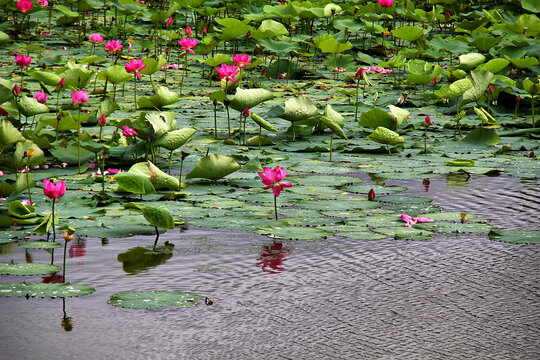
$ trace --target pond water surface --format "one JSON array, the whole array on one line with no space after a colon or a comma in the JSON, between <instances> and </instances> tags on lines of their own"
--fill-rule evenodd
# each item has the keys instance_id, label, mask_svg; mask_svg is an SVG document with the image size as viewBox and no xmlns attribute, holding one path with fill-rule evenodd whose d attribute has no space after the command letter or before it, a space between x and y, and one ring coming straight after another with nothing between
<instances>
[{"instance_id":1,"label":"pond water surface","mask_svg":"<svg viewBox=\"0 0 540 360\"><path fill-rule=\"evenodd\" d=\"M540 246L507 244L490 241L485 234L438 235L430 241L329 239L302 241L277 241L251 233L190 228L186 231L171 230L160 237L160 242L169 241L175 245L172 255L156 260L157 264L122 264L117 257L132 248L153 245L154 237L144 236L122 239L85 238L70 243L66 280L95 287L95 294L78 298L48 299L0 298L0 347L1 359L391 359L540 359L540 278L539 274ZM422 180L388 181L386 185L401 185L409 188L408 194L428 196L445 211L462 211L488 218L500 229L540 229L538 181L505 176L494 177L476 176L465 182L462 176L431 179L428 189ZM143 310L118 308L106 304L109 297L119 291L160 290L195 292L213 299L213 306ZM23 262L29 259L24 250L13 244L2 245L1 261ZM33 262L50 262L50 254L42 250L29 250ZM1 276L0 282L41 281L41 277ZM73 327L65 326L63 305ZM60 250L54 263L61 265Z\"/></svg>"}]
</instances>

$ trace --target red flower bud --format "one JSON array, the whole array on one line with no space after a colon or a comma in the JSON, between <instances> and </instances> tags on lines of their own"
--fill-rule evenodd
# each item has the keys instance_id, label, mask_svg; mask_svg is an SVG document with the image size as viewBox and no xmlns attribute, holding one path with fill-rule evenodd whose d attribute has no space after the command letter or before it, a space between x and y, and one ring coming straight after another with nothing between
<instances>
[{"instance_id":1,"label":"red flower bud","mask_svg":"<svg viewBox=\"0 0 540 360\"><path fill-rule=\"evenodd\" d=\"M533 158L534 156L535 158L535 154L534 151L531 151L529 155L529 157Z\"/></svg>"},{"instance_id":2,"label":"red flower bud","mask_svg":"<svg viewBox=\"0 0 540 360\"><path fill-rule=\"evenodd\" d=\"M375 197L375 193L373 189L372 187L368 193L368 200L370 200L370 201L374 199Z\"/></svg>"},{"instance_id":3,"label":"red flower bud","mask_svg":"<svg viewBox=\"0 0 540 360\"><path fill-rule=\"evenodd\" d=\"M445 20L448 21L449 20L451 16L450 12L446 12L445 16Z\"/></svg>"},{"instance_id":4,"label":"red flower bud","mask_svg":"<svg viewBox=\"0 0 540 360\"><path fill-rule=\"evenodd\" d=\"M250 113L248 108L246 106L242 113L243 116L245 117L249 116Z\"/></svg>"},{"instance_id":5,"label":"red flower bud","mask_svg":"<svg viewBox=\"0 0 540 360\"><path fill-rule=\"evenodd\" d=\"M213 101L214 108L216 105L217 107L218 102L215 98Z\"/></svg>"},{"instance_id":6,"label":"red flower bud","mask_svg":"<svg viewBox=\"0 0 540 360\"><path fill-rule=\"evenodd\" d=\"M63 78L58 82L57 86L61 89L65 86L65 79Z\"/></svg>"},{"instance_id":7,"label":"red flower bud","mask_svg":"<svg viewBox=\"0 0 540 360\"><path fill-rule=\"evenodd\" d=\"M424 124L425 126L429 126L433 123L431 123L430 117L431 116L427 115L424 120Z\"/></svg>"},{"instance_id":8,"label":"red flower bud","mask_svg":"<svg viewBox=\"0 0 540 360\"><path fill-rule=\"evenodd\" d=\"M433 85L437 85L438 84L438 80L436 76L432 81Z\"/></svg>"},{"instance_id":9,"label":"red flower bud","mask_svg":"<svg viewBox=\"0 0 540 360\"><path fill-rule=\"evenodd\" d=\"M359 79L363 78L363 74L364 68L359 68L354 77L355 79Z\"/></svg>"},{"instance_id":10,"label":"red flower bud","mask_svg":"<svg viewBox=\"0 0 540 360\"><path fill-rule=\"evenodd\" d=\"M207 35L207 28L205 27L203 27L202 32L203 36Z\"/></svg>"},{"instance_id":11,"label":"red flower bud","mask_svg":"<svg viewBox=\"0 0 540 360\"><path fill-rule=\"evenodd\" d=\"M21 91L20 87L16 84L15 84L12 90L12 94L15 96L18 96L21 92Z\"/></svg>"},{"instance_id":12,"label":"red flower bud","mask_svg":"<svg viewBox=\"0 0 540 360\"><path fill-rule=\"evenodd\" d=\"M98 122L100 126L105 126L106 124L106 118L105 114L102 114L99 119Z\"/></svg>"},{"instance_id":13,"label":"red flower bud","mask_svg":"<svg viewBox=\"0 0 540 360\"><path fill-rule=\"evenodd\" d=\"M7 116L10 114L4 109L0 107L0 115Z\"/></svg>"},{"instance_id":14,"label":"red flower bud","mask_svg":"<svg viewBox=\"0 0 540 360\"><path fill-rule=\"evenodd\" d=\"M491 85L489 87L489 92L492 93L494 92L494 87L495 86Z\"/></svg>"}]
</instances>

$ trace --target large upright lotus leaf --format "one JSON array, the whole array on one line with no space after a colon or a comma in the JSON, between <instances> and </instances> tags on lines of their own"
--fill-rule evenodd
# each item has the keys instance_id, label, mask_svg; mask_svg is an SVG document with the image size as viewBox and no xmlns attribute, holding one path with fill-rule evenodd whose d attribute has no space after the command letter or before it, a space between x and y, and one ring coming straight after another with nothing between
<instances>
[{"instance_id":1,"label":"large upright lotus leaf","mask_svg":"<svg viewBox=\"0 0 540 360\"><path fill-rule=\"evenodd\" d=\"M108 116L120 108L119 104L118 103L114 101L109 99L104 99L100 104L98 110L97 116L98 118L102 115Z\"/></svg>"},{"instance_id":2,"label":"large upright lotus leaf","mask_svg":"<svg viewBox=\"0 0 540 360\"><path fill-rule=\"evenodd\" d=\"M280 57L286 57L289 53L294 52L300 52L301 48L298 42L291 42L280 40L276 40L268 38L260 40L259 39L259 43L265 47L269 51L276 53Z\"/></svg>"},{"instance_id":3,"label":"large upright lotus leaf","mask_svg":"<svg viewBox=\"0 0 540 360\"><path fill-rule=\"evenodd\" d=\"M48 264L36 263L0 263L0 274L5 275L41 275L54 273L62 269L58 266Z\"/></svg>"},{"instance_id":4,"label":"large upright lotus leaf","mask_svg":"<svg viewBox=\"0 0 540 360\"><path fill-rule=\"evenodd\" d=\"M488 34L484 34L476 33L474 37L470 42L470 44L475 46L480 52L487 52L492 48L494 47L501 41L502 37L496 37ZM473 37L469 38L470 39Z\"/></svg>"},{"instance_id":5,"label":"large upright lotus leaf","mask_svg":"<svg viewBox=\"0 0 540 360\"><path fill-rule=\"evenodd\" d=\"M362 113L358 122L360 126L371 128L384 127L388 129L396 130L398 125L397 121L395 121L395 117L383 110L379 108L373 108L366 112Z\"/></svg>"},{"instance_id":6,"label":"large upright lotus leaf","mask_svg":"<svg viewBox=\"0 0 540 360\"><path fill-rule=\"evenodd\" d=\"M0 296L5 297L28 297L51 298L61 298L82 296L92 294L96 290L89 286L76 284L72 284L68 282L64 283L38 283L24 282L22 283L5 283L0 285Z\"/></svg>"},{"instance_id":7,"label":"large upright lotus leaf","mask_svg":"<svg viewBox=\"0 0 540 360\"><path fill-rule=\"evenodd\" d=\"M338 125L339 125L340 128L344 128L345 124L345 118L339 113L335 110L334 110L330 104L327 104L325 108L324 116L331 120Z\"/></svg>"},{"instance_id":8,"label":"large upright lotus leaf","mask_svg":"<svg viewBox=\"0 0 540 360\"><path fill-rule=\"evenodd\" d=\"M7 43L11 41L11 39L9 35L2 31L0 31L0 44L2 44Z\"/></svg>"},{"instance_id":9,"label":"large upright lotus leaf","mask_svg":"<svg viewBox=\"0 0 540 360\"><path fill-rule=\"evenodd\" d=\"M49 149L50 153L57 159L62 162L65 162L69 164L78 164L78 154L77 156L78 150L76 144L71 144L66 147L64 147L57 145L54 146ZM95 158L95 154L81 147L81 163L87 162L92 159Z\"/></svg>"},{"instance_id":10,"label":"large upright lotus leaf","mask_svg":"<svg viewBox=\"0 0 540 360\"><path fill-rule=\"evenodd\" d=\"M12 90L14 86L14 83L8 80L4 79L0 79L0 104L2 104L7 101L13 98L13 95Z\"/></svg>"},{"instance_id":11,"label":"large upright lotus leaf","mask_svg":"<svg viewBox=\"0 0 540 360\"><path fill-rule=\"evenodd\" d=\"M481 54L477 53L469 53L464 55L459 56L460 64L459 66L461 69L468 70L472 69L485 62L485 56Z\"/></svg>"},{"instance_id":12,"label":"large upright lotus leaf","mask_svg":"<svg viewBox=\"0 0 540 360\"><path fill-rule=\"evenodd\" d=\"M39 103L35 98L30 98L24 95L19 98L17 105L20 112L26 117L31 117L40 114L49 112L49 108L44 104Z\"/></svg>"},{"instance_id":13,"label":"large upright lotus leaf","mask_svg":"<svg viewBox=\"0 0 540 360\"><path fill-rule=\"evenodd\" d=\"M162 86L157 89L156 94L151 97L142 97L138 99L138 106L141 108L161 108L161 107L173 104L177 102L179 98L177 93L171 91L166 87Z\"/></svg>"},{"instance_id":14,"label":"large upright lotus leaf","mask_svg":"<svg viewBox=\"0 0 540 360\"><path fill-rule=\"evenodd\" d=\"M0 145L4 146L26 140L23 136L11 122L5 119L0 123Z\"/></svg>"},{"instance_id":15,"label":"large upright lotus leaf","mask_svg":"<svg viewBox=\"0 0 540 360\"><path fill-rule=\"evenodd\" d=\"M352 44L348 41L345 43L340 43L331 35L327 36L324 37L326 38L318 43L318 47L323 53L327 53L336 54L341 53L352 48Z\"/></svg>"},{"instance_id":16,"label":"large upright lotus leaf","mask_svg":"<svg viewBox=\"0 0 540 360\"><path fill-rule=\"evenodd\" d=\"M93 71L80 67L73 67L69 69L58 75L65 80L65 86L69 89L84 89L92 77Z\"/></svg>"},{"instance_id":17,"label":"large upright lotus leaf","mask_svg":"<svg viewBox=\"0 0 540 360\"><path fill-rule=\"evenodd\" d=\"M165 134L169 131L169 127L168 125L160 115L156 113L149 113L145 115L145 119L152 127L154 131L154 135L156 138L160 137Z\"/></svg>"},{"instance_id":18,"label":"large upright lotus leaf","mask_svg":"<svg viewBox=\"0 0 540 360\"><path fill-rule=\"evenodd\" d=\"M273 93L265 89L246 89L238 88L235 95L231 101L229 106L234 109L238 111L243 111L246 107L249 109L265 101L273 99L274 97Z\"/></svg>"},{"instance_id":19,"label":"large upright lotus leaf","mask_svg":"<svg viewBox=\"0 0 540 360\"><path fill-rule=\"evenodd\" d=\"M278 132L278 130L271 124L258 115L253 112L250 112L250 116L258 125L267 130L273 132Z\"/></svg>"},{"instance_id":20,"label":"large upright lotus leaf","mask_svg":"<svg viewBox=\"0 0 540 360\"><path fill-rule=\"evenodd\" d=\"M473 87L471 80L467 78L462 79L458 80L449 85L445 85L436 91L435 90L435 94L440 97L447 99L457 98L464 94L465 92Z\"/></svg>"},{"instance_id":21,"label":"large upright lotus leaf","mask_svg":"<svg viewBox=\"0 0 540 360\"><path fill-rule=\"evenodd\" d=\"M113 65L108 68L103 72L99 73L98 78L101 80L105 80L113 84L125 83L133 78L133 75L129 73L125 70L125 66L117 64L118 65Z\"/></svg>"},{"instance_id":22,"label":"large upright lotus leaf","mask_svg":"<svg viewBox=\"0 0 540 360\"><path fill-rule=\"evenodd\" d=\"M495 131L491 129L489 129L482 127L478 127L480 128L475 129L468 133L466 137L462 141L467 144L473 145L488 146L495 145L499 143L499 137Z\"/></svg>"},{"instance_id":23,"label":"large upright lotus leaf","mask_svg":"<svg viewBox=\"0 0 540 360\"><path fill-rule=\"evenodd\" d=\"M46 85L53 86L57 86L61 78L60 76L54 73L46 71L33 71L30 75L35 79L40 82Z\"/></svg>"},{"instance_id":24,"label":"large upright lotus leaf","mask_svg":"<svg viewBox=\"0 0 540 360\"><path fill-rule=\"evenodd\" d=\"M291 122L302 121L319 114L317 109L310 99L303 97L295 97L287 100L286 99L284 112L278 117L280 117Z\"/></svg>"},{"instance_id":25,"label":"large upright lotus leaf","mask_svg":"<svg viewBox=\"0 0 540 360\"><path fill-rule=\"evenodd\" d=\"M174 190L178 189L179 185L179 181L178 179L167 174L162 171L156 166L152 162L148 161L149 162L142 162L134 164L129 170L128 173L134 174L148 178L156 190L157 189L167 189Z\"/></svg>"},{"instance_id":26,"label":"large upright lotus leaf","mask_svg":"<svg viewBox=\"0 0 540 360\"><path fill-rule=\"evenodd\" d=\"M258 40L266 38L270 38L277 37L284 35L288 35L289 33L285 26L281 23L271 19L267 19L262 21L262 22L258 29L252 31L251 33L252 37Z\"/></svg>"},{"instance_id":27,"label":"large upright lotus leaf","mask_svg":"<svg viewBox=\"0 0 540 360\"><path fill-rule=\"evenodd\" d=\"M479 65L479 68L482 69L487 70L494 74L496 74L506 68L510 62L508 60L499 58L494 58L496 59L492 59L486 63Z\"/></svg>"},{"instance_id":28,"label":"large upright lotus leaf","mask_svg":"<svg viewBox=\"0 0 540 360\"><path fill-rule=\"evenodd\" d=\"M533 66L537 66L539 64L539 60L538 59L534 57L520 58L511 58L505 55L505 58L509 60L515 67L521 69L528 68Z\"/></svg>"},{"instance_id":29,"label":"large upright lotus leaf","mask_svg":"<svg viewBox=\"0 0 540 360\"><path fill-rule=\"evenodd\" d=\"M175 150L185 144L193 135L197 130L193 128L185 128L166 133L155 141L153 143L154 146L163 147L171 151Z\"/></svg>"},{"instance_id":30,"label":"large upright lotus leaf","mask_svg":"<svg viewBox=\"0 0 540 360\"><path fill-rule=\"evenodd\" d=\"M326 4L324 8L324 17L330 17L335 14L341 11L342 10L341 6L337 5L333 3L328 3L330 4Z\"/></svg>"},{"instance_id":31,"label":"large upright lotus leaf","mask_svg":"<svg viewBox=\"0 0 540 360\"><path fill-rule=\"evenodd\" d=\"M39 147L39 146L29 139L25 141L16 143L16 147L14 157L18 162L23 162L23 159L28 152L33 153L33 156L28 158L28 163L25 158L23 164L31 166L40 165L43 163L45 155L43 151Z\"/></svg>"},{"instance_id":32,"label":"large upright lotus leaf","mask_svg":"<svg viewBox=\"0 0 540 360\"><path fill-rule=\"evenodd\" d=\"M114 176L114 179L122 190L136 194L147 195L155 193L155 189L148 177L147 177L133 173L126 172L120 173Z\"/></svg>"},{"instance_id":33,"label":"large upright lotus leaf","mask_svg":"<svg viewBox=\"0 0 540 360\"><path fill-rule=\"evenodd\" d=\"M194 178L203 178L213 180L218 180L240 169L240 165L232 157L216 154L203 157L198 161L193 169L186 177L187 179Z\"/></svg>"},{"instance_id":34,"label":"large upright lotus leaf","mask_svg":"<svg viewBox=\"0 0 540 360\"><path fill-rule=\"evenodd\" d=\"M491 72L481 69L477 69L473 71L472 70L471 75L473 87L466 91L463 95L463 105L472 102L477 102L484 95L490 84L490 83L494 76Z\"/></svg>"},{"instance_id":35,"label":"large upright lotus leaf","mask_svg":"<svg viewBox=\"0 0 540 360\"><path fill-rule=\"evenodd\" d=\"M390 111L394 117L395 127L396 130L401 124L410 114L411 113L407 110L391 105L387 106L389 107Z\"/></svg>"},{"instance_id":36,"label":"large upright lotus leaf","mask_svg":"<svg viewBox=\"0 0 540 360\"><path fill-rule=\"evenodd\" d=\"M521 5L523 8L524 9L534 13L539 13L540 11L540 4L535 0L521 0Z\"/></svg>"},{"instance_id":37,"label":"large upright lotus leaf","mask_svg":"<svg viewBox=\"0 0 540 360\"><path fill-rule=\"evenodd\" d=\"M526 78L523 82L523 87L526 92L533 96L537 95L540 91L540 81L538 81L535 83L528 78Z\"/></svg>"},{"instance_id":38,"label":"large upright lotus leaf","mask_svg":"<svg viewBox=\"0 0 540 360\"><path fill-rule=\"evenodd\" d=\"M237 19L231 18L226 18L224 19L220 19L216 22L221 25L225 27L218 36L222 41L227 41L238 38L240 36L245 34L249 31L253 29L248 25L241 21Z\"/></svg>"},{"instance_id":39,"label":"large upright lotus leaf","mask_svg":"<svg viewBox=\"0 0 540 360\"><path fill-rule=\"evenodd\" d=\"M174 229L174 220L169 210L164 206L160 206L158 207L149 205L142 203L128 203L124 205L124 209L134 211L141 213L150 225L163 229Z\"/></svg>"},{"instance_id":40,"label":"large upright lotus leaf","mask_svg":"<svg viewBox=\"0 0 540 360\"><path fill-rule=\"evenodd\" d=\"M402 26L402 27L392 30L392 34L396 37L407 41L412 42L424 36L424 32L419 28L416 26Z\"/></svg>"},{"instance_id":41,"label":"large upright lotus leaf","mask_svg":"<svg viewBox=\"0 0 540 360\"><path fill-rule=\"evenodd\" d=\"M496 122L495 118L487 111L483 108L481 107L479 108L473 107L474 111L481 119L483 123L490 124L495 124Z\"/></svg>"},{"instance_id":42,"label":"large upright lotus leaf","mask_svg":"<svg viewBox=\"0 0 540 360\"><path fill-rule=\"evenodd\" d=\"M177 292L167 291L141 291L137 292L125 292L112 295L108 301L109 304L120 307L138 309L144 309L168 307L180 307L180 308L197 306L198 304L195 300L201 300L205 297L196 294L176 291Z\"/></svg>"},{"instance_id":43,"label":"large upright lotus leaf","mask_svg":"<svg viewBox=\"0 0 540 360\"><path fill-rule=\"evenodd\" d=\"M393 145L400 144L404 142L404 138L400 137L397 133L384 127L379 126L374 132L368 135L368 139L376 142L384 144Z\"/></svg>"},{"instance_id":44,"label":"large upright lotus leaf","mask_svg":"<svg viewBox=\"0 0 540 360\"><path fill-rule=\"evenodd\" d=\"M217 54L203 61L202 60L198 60L206 64L211 67L216 67L224 63L228 65L232 65L233 63L231 57L225 54Z\"/></svg>"},{"instance_id":45,"label":"large upright lotus leaf","mask_svg":"<svg viewBox=\"0 0 540 360\"><path fill-rule=\"evenodd\" d=\"M347 139L347 137L343 130L339 125L338 123L331 119L325 116L321 116L320 121L324 123L327 127L331 129L331 131L340 137L344 139Z\"/></svg>"},{"instance_id":46,"label":"large upright lotus leaf","mask_svg":"<svg viewBox=\"0 0 540 360\"><path fill-rule=\"evenodd\" d=\"M150 75L151 75L161 70L161 69L167 62L167 61L164 55L159 55L158 59L157 60L153 58L148 58L144 59L143 64L147 66L140 71L141 74Z\"/></svg>"},{"instance_id":47,"label":"large upright lotus leaf","mask_svg":"<svg viewBox=\"0 0 540 360\"><path fill-rule=\"evenodd\" d=\"M262 10L266 13L272 14L276 15L282 19L293 19L297 17L298 16L298 12L297 8L293 5L289 3L286 5L274 5L276 6L269 5L265 5Z\"/></svg>"}]
</instances>

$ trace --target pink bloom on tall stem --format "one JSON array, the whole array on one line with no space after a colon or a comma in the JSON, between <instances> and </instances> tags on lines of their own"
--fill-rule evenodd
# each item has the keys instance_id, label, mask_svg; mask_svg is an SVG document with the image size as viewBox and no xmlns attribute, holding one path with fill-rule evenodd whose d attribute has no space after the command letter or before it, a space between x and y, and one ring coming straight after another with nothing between
<instances>
[{"instance_id":1,"label":"pink bloom on tall stem","mask_svg":"<svg viewBox=\"0 0 540 360\"><path fill-rule=\"evenodd\" d=\"M104 114L102 114L98 120L99 127L100 126L105 126L107 122L106 119L106 115Z\"/></svg>"},{"instance_id":2,"label":"pink bloom on tall stem","mask_svg":"<svg viewBox=\"0 0 540 360\"><path fill-rule=\"evenodd\" d=\"M236 75L240 72L239 71L237 67L233 65L226 65L224 62L220 67L216 67L217 73L218 71L219 77L217 78L221 79L225 78L227 80L232 82L236 82L235 75Z\"/></svg>"},{"instance_id":3,"label":"pink bloom on tall stem","mask_svg":"<svg viewBox=\"0 0 540 360\"><path fill-rule=\"evenodd\" d=\"M423 122L425 126L430 126L432 124L430 118L430 117L431 116L427 115L424 120L424 122Z\"/></svg>"},{"instance_id":4,"label":"pink bloom on tall stem","mask_svg":"<svg viewBox=\"0 0 540 360\"><path fill-rule=\"evenodd\" d=\"M187 26L185 30L186 37L187 36L191 36L193 35L192 28L191 30L190 26Z\"/></svg>"},{"instance_id":5,"label":"pink bloom on tall stem","mask_svg":"<svg viewBox=\"0 0 540 360\"><path fill-rule=\"evenodd\" d=\"M62 78L58 83L57 85L59 89L62 89L65 85L65 78Z\"/></svg>"},{"instance_id":6,"label":"pink bloom on tall stem","mask_svg":"<svg viewBox=\"0 0 540 360\"><path fill-rule=\"evenodd\" d=\"M138 135L137 131L135 129L131 128L130 127L126 125L127 126L122 126L122 132L123 136L128 137L134 137Z\"/></svg>"},{"instance_id":7,"label":"pink bloom on tall stem","mask_svg":"<svg viewBox=\"0 0 540 360\"><path fill-rule=\"evenodd\" d=\"M393 6L394 2L393 0L378 0L378 2L381 7L388 8Z\"/></svg>"},{"instance_id":8,"label":"pink bloom on tall stem","mask_svg":"<svg viewBox=\"0 0 540 360\"><path fill-rule=\"evenodd\" d=\"M74 104L81 106L87 104L88 102L88 95L86 91L84 90L73 90L71 96Z\"/></svg>"},{"instance_id":9,"label":"pink bloom on tall stem","mask_svg":"<svg viewBox=\"0 0 540 360\"><path fill-rule=\"evenodd\" d=\"M106 52L108 53L113 52L111 53L116 53L120 51L123 47L123 45L121 45L119 40L111 40L113 41L105 42Z\"/></svg>"},{"instance_id":10,"label":"pink bloom on tall stem","mask_svg":"<svg viewBox=\"0 0 540 360\"><path fill-rule=\"evenodd\" d=\"M16 6L22 14L29 12L33 7L33 5L31 0L21 0L16 2Z\"/></svg>"},{"instance_id":11,"label":"pink bloom on tall stem","mask_svg":"<svg viewBox=\"0 0 540 360\"><path fill-rule=\"evenodd\" d=\"M244 54L236 54L232 59L233 61L238 67L243 68L251 62L248 55Z\"/></svg>"},{"instance_id":12,"label":"pink bloom on tall stem","mask_svg":"<svg viewBox=\"0 0 540 360\"><path fill-rule=\"evenodd\" d=\"M178 40L178 42L180 46L180 50L184 50L188 51L192 54L195 54L195 52L196 51L192 50L198 43L198 41L194 39L186 38L185 37L180 40Z\"/></svg>"},{"instance_id":13,"label":"pink bloom on tall stem","mask_svg":"<svg viewBox=\"0 0 540 360\"><path fill-rule=\"evenodd\" d=\"M32 59L30 56L20 55L20 54L15 56L15 61L16 65L22 68L30 65Z\"/></svg>"},{"instance_id":14,"label":"pink bloom on tall stem","mask_svg":"<svg viewBox=\"0 0 540 360\"><path fill-rule=\"evenodd\" d=\"M40 103L43 104L45 104L48 99L47 94L44 92L42 92L38 91L38 93L37 91L33 97L34 98Z\"/></svg>"},{"instance_id":15,"label":"pink bloom on tall stem","mask_svg":"<svg viewBox=\"0 0 540 360\"><path fill-rule=\"evenodd\" d=\"M173 24L173 18L171 17L166 20L166 25L168 26L172 26Z\"/></svg>"},{"instance_id":16,"label":"pink bloom on tall stem","mask_svg":"<svg viewBox=\"0 0 540 360\"><path fill-rule=\"evenodd\" d=\"M286 181L282 181L288 174L284 169L279 166L275 166L277 167L273 169L269 168L264 168L264 173L260 172L257 174L262 178L262 182L265 186L264 189L268 189L272 188L275 197L279 196L284 187L291 187L292 185L291 183Z\"/></svg>"},{"instance_id":17,"label":"pink bloom on tall stem","mask_svg":"<svg viewBox=\"0 0 540 360\"><path fill-rule=\"evenodd\" d=\"M129 73L135 72L135 76L136 75L138 79L141 79L141 75L139 71L145 68L146 66L147 65L143 64L143 60L141 59L133 61L134 60L130 58L129 63L124 63L126 71Z\"/></svg>"},{"instance_id":18,"label":"pink bloom on tall stem","mask_svg":"<svg viewBox=\"0 0 540 360\"><path fill-rule=\"evenodd\" d=\"M203 27L202 32L203 36L207 35L208 32L206 27Z\"/></svg>"},{"instance_id":19,"label":"pink bloom on tall stem","mask_svg":"<svg viewBox=\"0 0 540 360\"><path fill-rule=\"evenodd\" d=\"M47 0L39 0L37 1L38 5L39 5L43 7L47 7L49 3L48 2Z\"/></svg>"},{"instance_id":20,"label":"pink bloom on tall stem","mask_svg":"<svg viewBox=\"0 0 540 360\"><path fill-rule=\"evenodd\" d=\"M16 96L20 95L21 91L20 87L19 87L16 83L12 89L12 93L15 97Z\"/></svg>"},{"instance_id":21,"label":"pink bloom on tall stem","mask_svg":"<svg viewBox=\"0 0 540 360\"><path fill-rule=\"evenodd\" d=\"M89 41L94 44L98 44L102 42L104 40L102 35L98 33L94 33L89 36Z\"/></svg>"},{"instance_id":22,"label":"pink bloom on tall stem","mask_svg":"<svg viewBox=\"0 0 540 360\"><path fill-rule=\"evenodd\" d=\"M43 179L43 183L44 189L43 187L44 194L52 200L58 202L56 199L63 197L66 191L66 186L64 181L60 181L56 183L56 184L47 179Z\"/></svg>"}]
</instances>

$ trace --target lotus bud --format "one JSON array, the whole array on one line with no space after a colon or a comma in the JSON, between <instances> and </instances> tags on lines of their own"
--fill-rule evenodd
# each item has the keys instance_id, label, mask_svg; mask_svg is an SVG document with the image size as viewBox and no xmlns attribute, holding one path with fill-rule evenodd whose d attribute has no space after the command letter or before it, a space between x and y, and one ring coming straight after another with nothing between
<instances>
[{"instance_id":1,"label":"lotus bud","mask_svg":"<svg viewBox=\"0 0 540 360\"><path fill-rule=\"evenodd\" d=\"M0 107L0 115L4 116L8 116L9 114L6 110Z\"/></svg>"},{"instance_id":2,"label":"lotus bud","mask_svg":"<svg viewBox=\"0 0 540 360\"><path fill-rule=\"evenodd\" d=\"M375 197L375 193L373 188L372 187L368 193L368 200L372 201L372 199L373 201Z\"/></svg>"},{"instance_id":3,"label":"lotus bud","mask_svg":"<svg viewBox=\"0 0 540 360\"><path fill-rule=\"evenodd\" d=\"M450 19L451 15L449 11L447 11L445 15L445 20L448 21Z\"/></svg>"},{"instance_id":4,"label":"lotus bud","mask_svg":"<svg viewBox=\"0 0 540 360\"><path fill-rule=\"evenodd\" d=\"M100 126L105 126L106 124L107 123L105 114L102 114L99 119L98 122Z\"/></svg>"},{"instance_id":5,"label":"lotus bud","mask_svg":"<svg viewBox=\"0 0 540 360\"><path fill-rule=\"evenodd\" d=\"M230 101L228 99L224 99L223 102L223 103L227 108L230 104Z\"/></svg>"},{"instance_id":6,"label":"lotus bud","mask_svg":"<svg viewBox=\"0 0 540 360\"><path fill-rule=\"evenodd\" d=\"M490 85L488 90L489 90L490 93L494 93L494 86L492 85Z\"/></svg>"},{"instance_id":7,"label":"lotus bud","mask_svg":"<svg viewBox=\"0 0 540 360\"><path fill-rule=\"evenodd\" d=\"M213 102L213 106L216 107L218 103L217 99L214 99Z\"/></svg>"},{"instance_id":8,"label":"lotus bud","mask_svg":"<svg viewBox=\"0 0 540 360\"><path fill-rule=\"evenodd\" d=\"M205 27L203 27L202 32L203 36L207 35L207 28Z\"/></svg>"},{"instance_id":9,"label":"lotus bud","mask_svg":"<svg viewBox=\"0 0 540 360\"><path fill-rule=\"evenodd\" d=\"M359 79L363 78L363 74L364 68L359 68L354 77L355 79Z\"/></svg>"},{"instance_id":10,"label":"lotus bud","mask_svg":"<svg viewBox=\"0 0 540 360\"><path fill-rule=\"evenodd\" d=\"M435 78L433 78L432 82L434 86L438 84L438 80L436 76Z\"/></svg>"},{"instance_id":11,"label":"lotus bud","mask_svg":"<svg viewBox=\"0 0 540 360\"><path fill-rule=\"evenodd\" d=\"M535 156L535 155L534 151L531 151L529 155L529 157L534 158Z\"/></svg>"},{"instance_id":12,"label":"lotus bud","mask_svg":"<svg viewBox=\"0 0 540 360\"><path fill-rule=\"evenodd\" d=\"M62 89L65 85L65 80L63 77L58 83L57 85L59 89Z\"/></svg>"},{"instance_id":13,"label":"lotus bud","mask_svg":"<svg viewBox=\"0 0 540 360\"><path fill-rule=\"evenodd\" d=\"M248 117L250 113L248 108L246 106L245 108L242 113L242 114L244 117Z\"/></svg>"},{"instance_id":14,"label":"lotus bud","mask_svg":"<svg viewBox=\"0 0 540 360\"><path fill-rule=\"evenodd\" d=\"M425 126L430 126L432 124L430 118L430 117L431 116L427 115L424 120L424 122L423 122Z\"/></svg>"},{"instance_id":15,"label":"lotus bud","mask_svg":"<svg viewBox=\"0 0 540 360\"><path fill-rule=\"evenodd\" d=\"M519 95L516 96L516 101L520 102L519 101L521 100L521 96Z\"/></svg>"},{"instance_id":16,"label":"lotus bud","mask_svg":"<svg viewBox=\"0 0 540 360\"><path fill-rule=\"evenodd\" d=\"M16 84L15 84L12 90L12 94L17 97L18 96L20 95L21 91L20 87Z\"/></svg>"}]
</instances>

